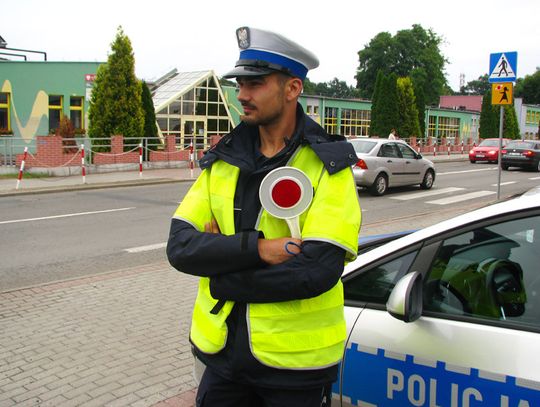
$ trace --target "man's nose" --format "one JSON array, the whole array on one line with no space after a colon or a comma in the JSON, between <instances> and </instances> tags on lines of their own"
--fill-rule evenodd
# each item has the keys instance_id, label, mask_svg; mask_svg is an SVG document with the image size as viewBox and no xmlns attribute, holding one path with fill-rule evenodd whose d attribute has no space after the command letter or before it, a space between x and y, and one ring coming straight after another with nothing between
<instances>
[{"instance_id":1,"label":"man's nose","mask_svg":"<svg viewBox=\"0 0 540 407\"><path fill-rule=\"evenodd\" d=\"M249 100L249 95L245 88L246 87L240 86L238 92L237 96L237 100L240 101L240 102Z\"/></svg>"}]
</instances>

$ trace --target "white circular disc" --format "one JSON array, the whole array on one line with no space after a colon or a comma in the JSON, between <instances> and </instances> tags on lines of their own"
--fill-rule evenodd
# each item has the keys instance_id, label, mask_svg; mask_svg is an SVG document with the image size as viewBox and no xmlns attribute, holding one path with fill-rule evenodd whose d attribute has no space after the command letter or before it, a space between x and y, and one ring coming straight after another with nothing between
<instances>
[{"instance_id":1,"label":"white circular disc","mask_svg":"<svg viewBox=\"0 0 540 407\"><path fill-rule=\"evenodd\" d=\"M259 192L259 196L262 206L268 213L277 218L282 219L289 219L300 215L308 208L311 203L313 196L313 188L310 180L304 172L296 168L287 166L277 168L267 174L260 185ZM281 180L292 180L300 187L301 193L299 201L289 208L284 208L275 203L272 197L272 190Z\"/></svg>"}]
</instances>

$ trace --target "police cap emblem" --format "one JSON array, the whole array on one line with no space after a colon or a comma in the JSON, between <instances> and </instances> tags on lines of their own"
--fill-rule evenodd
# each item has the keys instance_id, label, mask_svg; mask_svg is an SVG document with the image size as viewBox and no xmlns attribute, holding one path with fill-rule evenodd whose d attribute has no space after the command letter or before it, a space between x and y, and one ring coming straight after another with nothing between
<instances>
[{"instance_id":1,"label":"police cap emblem","mask_svg":"<svg viewBox=\"0 0 540 407\"><path fill-rule=\"evenodd\" d=\"M250 41L249 28L247 27L242 27L237 29L236 33L237 35L238 45L240 49L247 49L250 45Z\"/></svg>"}]
</instances>

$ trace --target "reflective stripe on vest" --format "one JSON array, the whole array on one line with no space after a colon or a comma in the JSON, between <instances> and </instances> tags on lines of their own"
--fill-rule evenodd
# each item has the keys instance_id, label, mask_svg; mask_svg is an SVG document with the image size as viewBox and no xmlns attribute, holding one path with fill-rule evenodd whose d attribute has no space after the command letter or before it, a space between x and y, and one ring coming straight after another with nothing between
<instances>
[{"instance_id":1,"label":"reflective stripe on vest","mask_svg":"<svg viewBox=\"0 0 540 407\"><path fill-rule=\"evenodd\" d=\"M343 310L343 288L340 280L332 289L314 298L263 304L248 304L248 317L250 344L253 355L262 363L272 367L292 369L309 369L320 368L337 363L342 355L346 331ZM351 169L345 169L331 176L325 171L322 163L309 146L302 146L295 154L289 164L304 171L311 181L315 190L314 199L309 209L299 218L303 240L317 240L330 242L344 248L348 259L355 258L360 221L360 212ZM239 169L220 160L214 163L210 170L205 170L188 193L174 216L187 221L204 231L204 224L215 218L223 234L229 235L234 233L234 198ZM194 344L205 353L217 353L225 346L227 335L226 319L232 310L233 302L228 301L217 315L209 313L217 301L210 295L209 278L201 278L193 315L191 338ZM256 229L263 231L267 239L291 236L286 222L272 217L262 209ZM196 203L202 195L206 195L202 202Z\"/></svg>"}]
</instances>

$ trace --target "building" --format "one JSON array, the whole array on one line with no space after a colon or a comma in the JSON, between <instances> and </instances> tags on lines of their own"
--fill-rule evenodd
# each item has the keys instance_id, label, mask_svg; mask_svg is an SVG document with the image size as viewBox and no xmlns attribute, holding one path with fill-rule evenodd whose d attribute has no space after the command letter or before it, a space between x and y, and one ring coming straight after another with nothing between
<instances>
[{"instance_id":1,"label":"building","mask_svg":"<svg viewBox=\"0 0 540 407\"><path fill-rule=\"evenodd\" d=\"M524 139L540 139L540 105L536 105L524 104L522 98L514 98L514 104L521 136Z\"/></svg>"},{"instance_id":2,"label":"building","mask_svg":"<svg viewBox=\"0 0 540 407\"><path fill-rule=\"evenodd\" d=\"M31 144L36 135L46 135L52 133L57 128L61 115L69 116L78 133L84 134L87 124L87 112L92 82L101 62L61 62L39 61L0 61L0 133L22 139L26 144Z\"/></svg>"},{"instance_id":3,"label":"building","mask_svg":"<svg viewBox=\"0 0 540 407\"><path fill-rule=\"evenodd\" d=\"M150 84L159 133L162 138L166 135L174 135L178 141L178 145L185 148L193 141L197 149L205 149L209 147L212 137L226 134L231 131L234 125L229 106L216 76L213 71L184 72L180 73L175 69L156 81Z\"/></svg>"},{"instance_id":4,"label":"building","mask_svg":"<svg viewBox=\"0 0 540 407\"><path fill-rule=\"evenodd\" d=\"M7 138L19 142L14 149L19 153L25 146L34 151L36 136L51 134L56 128L62 115L68 116L82 138L88 126L87 114L93 81L101 62L8 61L1 60L0 68L0 156L5 151ZM242 109L236 97L237 88L233 86L222 86L213 71L179 72L175 69L157 80L148 84L151 89L159 132L164 143L166 136L174 135L178 149L186 149L193 140L198 150L208 148L214 137L226 134L239 123ZM478 136L481 102L481 96L442 96L439 107L426 107L425 114L426 132L416 138L453 141L478 141ZM306 113L330 133L351 137L368 137L371 118L371 101L358 99L342 99L319 96L302 95L299 100ZM523 139L537 137L540 118L540 106L526 105L516 97L515 106Z\"/></svg>"}]
</instances>

